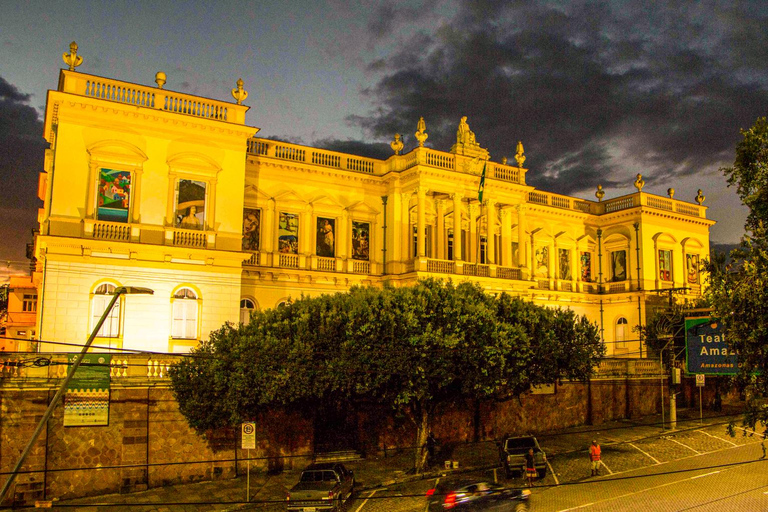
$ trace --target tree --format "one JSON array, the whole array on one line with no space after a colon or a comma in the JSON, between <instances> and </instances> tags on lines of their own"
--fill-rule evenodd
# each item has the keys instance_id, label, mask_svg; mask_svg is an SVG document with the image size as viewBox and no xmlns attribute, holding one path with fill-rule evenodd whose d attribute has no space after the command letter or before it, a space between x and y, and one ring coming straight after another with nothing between
<instances>
[{"instance_id":1,"label":"tree","mask_svg":"<svg viewBox=\"0 0 768 512\"><path fill-rule=\"evenodd\" d=\"M481 286L467 282L457 284L430 279L409 287L355 287L347 293L304 298L276 309L254 314L249 325L225 325L171 371L172 386L182 413L199 433L254 417L254 411L272 407L298 406L305 411L329 403L351 404L371 397L410 418L416 429L415 469L422 470L427 464L427 439L437 407L457 400L503 398L529 390L529 386L564 378L585 379L604 352L596 326L568 311L547 309L503 294L497 298L485 293Z\"/></svg>"},{"instance_id":2,"label":"tree","mask_svg":"<svg viewBox=\"0 0 768 512\"><path fill-rule=\"evenodd\" d=\"M750 209L745 226L746 231L741 247L731 252L732 263L726 265L723 259L714 259L708 263L709 281L706 296L713 309L713 315L721 321L722 329L729 346L739 354L740 372L736 381L742 386L749 389L748 397L768 393L768 299L765 292L768 281L768 241L765 236L768 223L768 121L764 118L759 118L751 129L741 131L743 138L736 147L736 156L733 166L721 169L728 179L729 186L735 185L742 202ZM746 422L754 428L758 420L765 427L768 417L768 410L757 406L750 400L747 407Z\"/></svg>"}]
</instances>

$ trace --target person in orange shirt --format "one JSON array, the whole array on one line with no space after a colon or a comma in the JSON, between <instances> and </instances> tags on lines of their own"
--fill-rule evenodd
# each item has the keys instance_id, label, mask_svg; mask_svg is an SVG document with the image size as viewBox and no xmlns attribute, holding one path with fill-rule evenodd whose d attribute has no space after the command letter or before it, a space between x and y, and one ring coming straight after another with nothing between
<instances>
[{"instance_id":1,"label":"person in orange shirt","mask_svg":"<svg viewBox=\"0 0 768 512\"><path fill-rule=\"evenodd\" d=\"M592 471L591 476L599 475L599 469L601 457L601 449L599 445L596 440L593 440L589 450L591 466Z\"/></svg>"}]
</instances>

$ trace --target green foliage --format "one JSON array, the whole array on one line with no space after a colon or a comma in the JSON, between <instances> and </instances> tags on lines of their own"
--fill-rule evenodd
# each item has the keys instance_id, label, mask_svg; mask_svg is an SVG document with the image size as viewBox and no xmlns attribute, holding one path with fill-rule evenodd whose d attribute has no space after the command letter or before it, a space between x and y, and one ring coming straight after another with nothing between
<instances>
[{"instance_id":1,"label":"green foliage","mask_svg":"<svg viewBox=\"0 0 768 512\"><path fill-rule=\"evenodd\" d=\"M193 428L201 432L253 418L256 412L270 407L299 406L306 412L323 404L353 403L362 398L390 405L413 420L417 428L417 444L423 446L435 407L450 401L469 399L505 398L528 390L531 384L549 383L559 379L586 379L604 351L595 325L569 311L547 309L504 294L495 299L478 285L465 282L458 284L431 279L406 287L355 287L347 293L300 299L277 309L254 313L248 325L225 325L171 371L172 386L181 410ZM418 453L416 467L421 467L427 457L423 449Z\"/></svg>"}]
</instances>

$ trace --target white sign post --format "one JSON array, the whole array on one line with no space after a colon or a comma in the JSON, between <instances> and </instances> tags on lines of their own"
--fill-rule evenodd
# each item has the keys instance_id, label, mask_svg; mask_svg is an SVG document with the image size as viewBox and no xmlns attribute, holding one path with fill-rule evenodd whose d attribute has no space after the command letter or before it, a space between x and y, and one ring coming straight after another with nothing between
<instances>
[{"instance_id":1,"label":"white sign post","mask_svg":"<svg viewBox=\"0 0 768 512\"><path fill-rule=\"evenodd\" d=\"M241 433L242 443L242 449L246 449L247 467L247 484L246 501L250 503L250 449L255 449L255 423L251 422L242 423Z\"/></svg>"},{"instance_id":2,"label":"white sign post","mask_svg":"<svg viewBox=\"0 0 768 512\"><path fill-rule=\"evenodd\" d=\"M705 384L705 374L696 374L696 385L699 389L700 413L700 424L703 424L703 416L702 393L702 389Z\"/></svg>"}]
</instances>

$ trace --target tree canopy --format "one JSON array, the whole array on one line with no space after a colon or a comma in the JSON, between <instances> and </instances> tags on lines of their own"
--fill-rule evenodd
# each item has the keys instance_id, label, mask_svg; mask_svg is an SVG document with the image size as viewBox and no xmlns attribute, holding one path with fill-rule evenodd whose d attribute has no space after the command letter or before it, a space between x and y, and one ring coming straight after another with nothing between
<instances>
[{"instance_id":1,"label":"tree canopy","mask_svg":"<svg viewBox=\"0 0 768 512\"><path fill-rule=\"evenodd\" d=\"M733 166L721 169L728 179L729 186L735 185L742 201L750 209L745 226L745 233L741 247L731 253L731 264L726 264L724 259L715 258L708 263L709 281L706 296L713 310L713 315L721 321L723 332L731 348L738 352L740 367L739 383L753 391L747 395L768 394L768 296L766 292L768 281L768 243L765 230L768 225L768 121L764 117L758 119L752 128L742 131L743 138L736 147L736 156ZM753 426L759 421L765 426L768 415L766 408L757 408L750 402L746 421Z\"/></svg>"},{"instance_id":2,"label":"tree canopy","mask_svg":"<svg viewBox=\"0 0 768 512\"><path fill-rule=\"evenodd\" d=\"M495 297L486 293L480 286L466 282L459 284L430 279L405 287L356 287L345 293L300 299L273 310L254 313L248 325L225 325L171 370L172 385L181 409L192 427L201 432L251 419L258 409L280 406L299 406L305 411L322 403L371 399L389 405L412 420L416 427L417 449L415 467L420 470L426 463L426 442L436 406L463 398L502 399L527 391L530 386L562 379L586 379L604 351L595 325L567 310L545 308L505 294Z\"/></svg>"}]
</instances>

